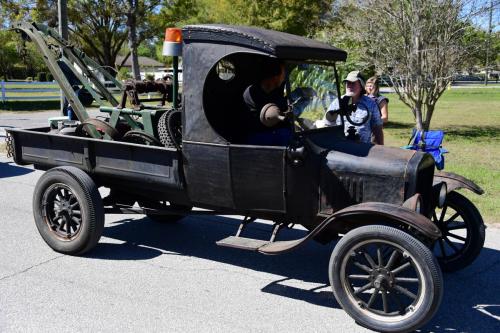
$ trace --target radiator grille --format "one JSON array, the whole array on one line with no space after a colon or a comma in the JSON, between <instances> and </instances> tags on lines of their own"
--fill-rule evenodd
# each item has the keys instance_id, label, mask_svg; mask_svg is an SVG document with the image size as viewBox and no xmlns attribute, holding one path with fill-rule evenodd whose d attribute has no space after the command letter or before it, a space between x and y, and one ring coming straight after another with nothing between
<instances>
[{"instance_id":1,"label":"radiator grille","mask_svg":"<svg viewBox=\"0 0 500 333\"><path fill-rule=\"evenodd\" d=\"M364 183L363 179L359 177L355 177L341 176L339 179L340 183L349 194L351 199L356 203L359 203L363 201L364 193Z\"/></svg>"}]
</instances>

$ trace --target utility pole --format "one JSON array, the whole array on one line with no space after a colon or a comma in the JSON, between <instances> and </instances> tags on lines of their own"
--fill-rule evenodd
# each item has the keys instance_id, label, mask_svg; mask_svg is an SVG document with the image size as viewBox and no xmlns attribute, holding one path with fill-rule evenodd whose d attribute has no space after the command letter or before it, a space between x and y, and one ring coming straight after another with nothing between
<instances>
[{"instance_id":1,"label":"utility pole","mask_svg":"<svg viewBox=\"0 0 500 333\"><path fill-rule=\"evenodd\" d=\"M492 24L493 3L493 0L490 0L489 22L488 31L487 43L486 52L486 56L485 77L485 85L488 85L489 67L489 56L491 45Z\"/></svg>"},{"instance_id":2,"label":"utility pole","mask_svg":"<svg viewBox=\"0 0 500 333\"><path fill-rule=\"evenodd\" d=\"M67 4L67 0L58 0L58 23L59 33L64 40L68 40L68 27ZM63 91L61 90L61 95L60 108L62 114L63 112L65 101L65 99Z\"/></svg>"}]
</instances>

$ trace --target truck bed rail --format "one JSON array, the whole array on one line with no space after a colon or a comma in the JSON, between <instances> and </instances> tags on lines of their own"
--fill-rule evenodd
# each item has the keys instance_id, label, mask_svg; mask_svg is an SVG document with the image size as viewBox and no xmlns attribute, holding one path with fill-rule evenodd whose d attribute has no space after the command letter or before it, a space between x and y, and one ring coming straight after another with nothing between
<instances>
[{"instance_id":1,"label":"truck bed rail","mask_svg":"<svg viewBox=\"0 0 500 333\"><path fill-rule=\"evenodd\" d=\"M45 170L57 166L73 166L83 170L91 175L112 181L126 181L129 186L131 185L150 188L154 186L154 190L180 190L184 188L178 151L172 148L158 147L129 143L96 139L49 133L50 128L44 126L43 128L21 129L8 129L7 133L11 136L10 143L12 153L15 163L22 165L33 164L36 168Z\"/></svg>"}]
</instances>

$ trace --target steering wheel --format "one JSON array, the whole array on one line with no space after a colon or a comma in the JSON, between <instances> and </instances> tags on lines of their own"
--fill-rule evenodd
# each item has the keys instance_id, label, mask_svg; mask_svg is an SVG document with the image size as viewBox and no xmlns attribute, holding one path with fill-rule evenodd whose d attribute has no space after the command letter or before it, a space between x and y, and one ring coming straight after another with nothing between
<instances>
[{"instance_id":1,"label":"steering wheel","mask_svg":"<svg viewBox=\"0 0 500 333\"><path fill-rule=\"evenodd\" d=\"M349 123L355 126L360 126L367 122L369 118L369 113L367 112L365 116L360 120L362 121L357 122L353 120L352 119L350 116L351 111L350 113L347 113L345 115L346 118Z\"/></svg>"},{"instance_id":2,"label":"steering wheel","mask_svg":"<svg viewBox=\"0 0 500 333\"><path fill-rule=\"evenodd\" d=\"M293 110L294 114L298 117L305 110L302 110L304 109L299 107L301 103L311 100L316 96L318 96L317 92L312 88L310 87L299 87L295 89L295 90L291 92L291 97L293 101L289 104L289 108Z\"/></svg>"},{"instance_id":3,"label":"steering wheel","mask_svg":"<svg viewBox=\"0 0 500 333\"><path fill-rule=\"evenodd\" d=\"M359 122L354 121L351 117L351 114L357 111L358 107L358 105L354 103L352 103L352 97L350 96L344 96L339 100L339 104L340 106L339 110L335 110L334 112L338 112L340 115L345 116L346 119L350 124L354 126L358 126L362 125L368 121L369 117L369 112L367 109L366 114Z\"/></svg>"}]
</instances>

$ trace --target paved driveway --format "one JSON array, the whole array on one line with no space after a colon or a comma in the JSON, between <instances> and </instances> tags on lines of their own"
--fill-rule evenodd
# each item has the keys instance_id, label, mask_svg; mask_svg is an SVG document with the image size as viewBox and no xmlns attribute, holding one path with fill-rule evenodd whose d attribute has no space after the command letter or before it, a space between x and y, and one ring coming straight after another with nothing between
<instances>
[{"instance_id":1,"label":"paved driveway","mask_svg":"<svg viewBox=\"0 0 500 333\"><path fill-rule=\"evenodd\" d=\"M160 225L140 215L107 215L104 234L95 250L83 257L66 256L51 251L40 238L33 221L31 205L31 196L36 182L41 173L30 168L17 166L0 155L0 332L106 331L225 332L366 332L341 310L333 297L328 285L327 268L333 244L326 246L312 243L291 253L278 256L265 256L253 253L217 247L214 242L234 233L239 223L237 219L220 216L204 217L191 216L174 225ZM486 247L477 261L470 267L460 272L445 276L445 294L439 313L422 332L500 332L500 229L490 227L487 231ZM263 221L253 227L251 232L265 238L270 226ZM301 237L305 231L291 229L285 237Z\"/></svg>"}]
</instances>

